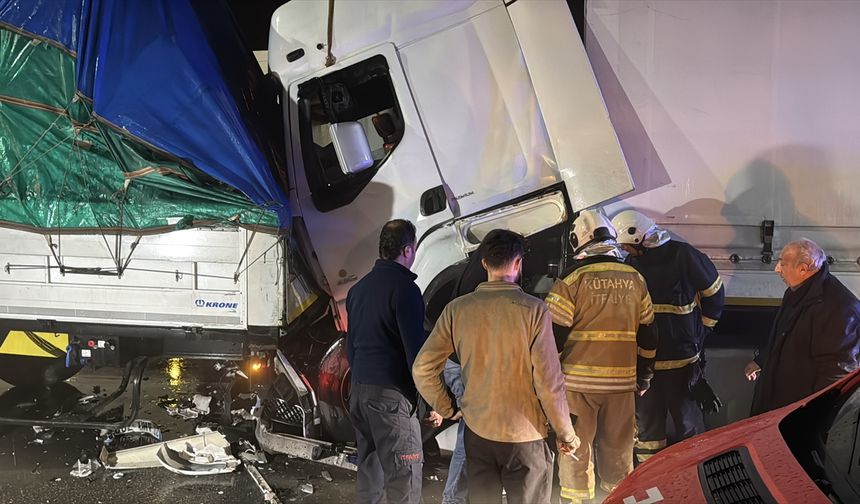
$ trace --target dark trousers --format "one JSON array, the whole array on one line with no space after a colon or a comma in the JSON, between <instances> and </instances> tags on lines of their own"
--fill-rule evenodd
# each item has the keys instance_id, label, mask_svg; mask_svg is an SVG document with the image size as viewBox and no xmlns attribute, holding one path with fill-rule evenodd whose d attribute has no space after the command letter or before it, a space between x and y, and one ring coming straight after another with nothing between
<instances>
[{"instance_id":1,"label":"dark trousers","mask_svg":"<svg viewBox=\"0 0 860 504\"><path fill-rule=\"evenodd\" d=\"M464 440L469 487L468 492L470 504L494 504L502 502L502 489L506 490L507 504L546 504L550 503L553 470L553 456L545 440L517 443L507 443L488 440L477 435L466 426Z\"/></svg>"},{"instance_id":2,"label":"dark trousers","mask_svg":"<svg viewBox=\"0 0 860 504\"><path fill-rule=\"evenodd\" d=\"M702 411L690 392L691 384L698 380L700 374L699 365L695 363L679 369L656 371L650 387L644 396L636 397L637 439L634 446L635 460L637 465L643 462L668 445L667 432L667 415L671 416L674 428L673 441L683 440L703 432L704 426Z\"/></svg>"},{"instance_id":3,"label":"dark trousers","mask_svg":"<svg viewBox=\"0 0 860 504\"><path fill-rule=\"evenodd\" d=\"M396 389L353 382L350 400L350 416L355 429L358 451L358 468L355 498L356 504L377 504L382 502L384 495L388 504L417 504L421 502L423 457L420 427L413 402Z\"/></svg>"}]
</instances>

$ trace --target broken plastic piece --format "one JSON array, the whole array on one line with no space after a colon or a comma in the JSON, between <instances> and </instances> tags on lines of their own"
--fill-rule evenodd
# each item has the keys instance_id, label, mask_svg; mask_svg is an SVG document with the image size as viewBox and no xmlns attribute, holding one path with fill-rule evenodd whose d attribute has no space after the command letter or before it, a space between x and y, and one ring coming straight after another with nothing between
<instances>
[{"instance_id":1,"label":"broken plastic piece","mask_svg":"<svg viewBox=\"0 0 860 504\"><path fill-rule=\"evenodd\" d=\"M241 462L227 452L226 448L205 444L201 445L186 443L185 449L181 451L170 448L166 445L161 445L157 455L162 466L175 473L191 476L221 474L234 471Z\"/></svg>"},{"instance_id":2,"label":"broken plastic piece","mask_svg":"<svg viewBox=\"0 0 860 504\"><path fill-rule=\"evenodd\" d=\"M170 406L166 406L166 412L172 416L181 418L185 420L191 419L198 418L201 412L191 408L181 408Z\"/></svg>"},{"instance_id":3,"label":"broken plastic piece","mask_svg":"<svg viewBox=\"0 0 860 504\"><path fill-rule=\"evenodd\" d=\"M149 444L161 442L163 440L161 431L152 421L141 419L133 421L129 426L117 430L107 436L105 440L105 444L116 450L148 445Z\"/></svg>"},{"instance_id":4,"label":"broken plastic piece","mask_svg":"<svg viewBox=\"0 0 860 504\"><path fill-rule=\"evenodd\" d=\"M226 452L229 448L230 444L222 433L215 433L192 436L172 440L161 443L111 452L104 446L99 457L106 469L117 470L125 470L162 467L157 454L163 445L175 450L184 450L187 443L198 445L211 445L222 449Z\"/></svg>"},{"instance_id":5,"label":"broken plastic piece","mask_svg":"<svg viewBox=\"0 0 860 504\"><path fill-rule=\"evenodd\" d=\"M312 484L308 483L304 483L299 486L299 490L304 493L311 495L314 493L314 488Z\"/></svg>"},{"instance_id":6,"label":"broken plastic piece","mask_svg":"<svg viewBox=\"0 0 860 504\"><path fill-rule=\"evenodd\" d=\"M246 440L242 439L238 443L239 458L247 464L266 464L268 461L264 452Z\"/></svg>"},{"instance_id":7,"label":"broken plastic piece","mask_svg":"<svg viewBox=\"0 0 860 504\"><path fill-rule=\"evenodd\" d=\"M333 477L331 476L330 472L326 471L322 471L321 474L321 475L327 482L331 482L333 481Z\"/></svg>"},{"instance_id":8,"label":"broken plastic piece","mask_svg":"<svg viewBox=\"0 0 860 504\"><path fill-rule=\"evenodd\" d=\"M212 398L211 396L206 396L199 394L194 394L192 401L194 405L194 409L200 413L205 415L210 412L210 405Z\"/></svg>"},{"instance_id":9,"label":"broken plastic piece","mask_svg":"<svg viewBox=\"0 0 860 504\"><path fill-rule=\"evenodd\" d=\"M99 466L98 462L92 459L87 459L84 462L83 457L77 461L73 467L72 471L70 472L70 476L81 478L89 477Z\"/></svg>"},{"instance_id":10,"label":"broken plastic piece","mask_svg":"<svg viewBox=\"0 0 860 504\"><path fill-rule=\"evenodd\" d=\"M79 405L86 405L95 402L99 399L99 396L95 395L89 395L81 397L78 401Z\"/></svg>"}]
</instances>

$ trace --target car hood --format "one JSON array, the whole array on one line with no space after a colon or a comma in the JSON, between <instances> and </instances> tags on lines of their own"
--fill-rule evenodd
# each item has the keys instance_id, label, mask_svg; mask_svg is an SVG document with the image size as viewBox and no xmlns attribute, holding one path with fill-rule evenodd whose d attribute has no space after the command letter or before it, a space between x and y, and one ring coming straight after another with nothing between
<instances>
[{"instance_id":1,"label":"car hood","mask_svg":"<svg viewBox=\"0 0 860 504\"><path fill-rule=\"evenodd\" d=\"M777 410L713 430L667 448L641 465L622 482L604 502L622 504L638 504L668 502L701 503L714 502L705 496L700 476L700 464L735 450L748 453L746 470L753 479L757 477L776 502L830 503L797 461L781 435L779 424L788 414L803 407L828 388L801 401Z\"/></svg>"}]
</instances>

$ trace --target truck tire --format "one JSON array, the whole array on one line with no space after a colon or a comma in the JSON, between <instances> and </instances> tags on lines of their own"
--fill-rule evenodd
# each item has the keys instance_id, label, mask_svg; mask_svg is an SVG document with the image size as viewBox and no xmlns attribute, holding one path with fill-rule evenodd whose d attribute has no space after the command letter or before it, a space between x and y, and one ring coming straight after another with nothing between
<instances>
[{"instance_id":1,"label":"truck tire","mask_svg":"<svg viewBox=\"0 0 860 504\"><path fill-rule=\"evenodd\" d=\"M0 355L0 379L14 386L33 389L47 387L66 380L75 375L82 368L78 366L67 368L65 364L65 358L54 358L11 355Z\"/></svg>"}]
</instances>

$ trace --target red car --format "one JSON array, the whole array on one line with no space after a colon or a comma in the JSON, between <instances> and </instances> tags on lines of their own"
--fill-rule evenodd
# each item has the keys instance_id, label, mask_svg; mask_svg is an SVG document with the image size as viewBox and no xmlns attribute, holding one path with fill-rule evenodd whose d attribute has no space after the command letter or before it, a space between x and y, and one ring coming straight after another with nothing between
<instances>
[{"instance_id":1,"label":"red car","mask_svg":"<svg viewBox=\"0 0 860 504\"><path fill-rule=\"evenodd\" d=\"M812 503L860 503L860 439L858 435L860 412L860 369L829 387L791 405L705 433L667 448L637 468L603 501L608 504L698 503L718 504L739 503Z\"/></svg>"}]
</instances>

